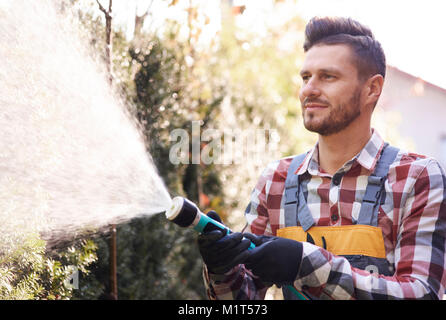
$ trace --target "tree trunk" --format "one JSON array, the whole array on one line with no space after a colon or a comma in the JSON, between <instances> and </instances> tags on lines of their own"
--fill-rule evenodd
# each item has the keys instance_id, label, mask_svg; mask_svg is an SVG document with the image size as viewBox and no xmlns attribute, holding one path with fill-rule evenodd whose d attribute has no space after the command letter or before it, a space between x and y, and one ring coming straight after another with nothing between
<instances>
[{"instance_id":1,"label":"tree trunk","mask_svg":"<svg viewBox=\"0 0 446 320\"><path fill-rule=\"evenodd\" d=\"M116 225L112 224L110 227L109 256L109 262L110 270L109 279L110 295L109 295L112 300L118 300L117 273L117 252L116 229ZM106 66L109 78L110 86L113 82L111 53L112 55L112 15L111 17L112 9L112 0L109 0L108 10L105 9L98 0L95 1L98 3L99 8L104 14L106 22L106 32L105 36L106 44L105 52Z\"/></svg>"}]
</instances>

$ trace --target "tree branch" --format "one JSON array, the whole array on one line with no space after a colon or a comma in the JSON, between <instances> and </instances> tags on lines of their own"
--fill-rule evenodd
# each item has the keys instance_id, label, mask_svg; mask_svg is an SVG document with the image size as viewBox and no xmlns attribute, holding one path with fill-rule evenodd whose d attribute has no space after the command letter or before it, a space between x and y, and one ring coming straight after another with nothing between
<instances>
[{"instance_id":1,"label":"tree branch","mask_svg":"<svg viewBox=\"0 0 446 320\"><path fill-rule=\"evenodd\" d=\"M104 7L103 7L99 1L100 0L96 0L96 1L98 5L100 10L105 14L107 14L107 12Z\"/></svg>"},{"instance_id":2,"label":"tree branch","mask_svg":"<svg viewBox=\"0 0 446 320\"><path fill-rule=\"evenodd\" d=\"M99 8L104 14L106 17L110 17L110 15L112 11L112 0L109 0L109 6L108 11L105 9L99 1L100 0L96 0L97 4L98 4Z\"/></svg>"},{"instance_id":3,"label":"tree branch","mask_svg":"<svg viewBox=\"0 0 446 320\"><path fill-rule=\"evenodd\" d=\"M109 6L108 11L103 7L99 1L100 0L96 0L97 4L98 4L99 8L104 14L106 22L105 36L106 46L105 51L105 55L107 70L109 74L109 80L111 84L113 82L112 71L111 51L113 50L111 49L112 43L112 29L111 31L112 19L111 13L112 11L112 0L109 0Z\"/></svg>"}]
</instances>

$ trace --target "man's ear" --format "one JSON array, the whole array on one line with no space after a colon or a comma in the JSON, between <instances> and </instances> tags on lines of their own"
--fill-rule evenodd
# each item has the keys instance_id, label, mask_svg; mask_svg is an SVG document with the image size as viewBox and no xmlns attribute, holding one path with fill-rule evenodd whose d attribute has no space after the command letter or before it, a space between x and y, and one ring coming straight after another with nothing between
<instances>
[{"instance_id":1,"label":"man's ear","mask_svg":"<svg viewBox=\"0 0 446 320\"><path fill-rule=\"evenodd\" d=\"M382 75L378 74L376 74L368 79L365 86L367 90L366 91L366 104L369 105L375 106L382 92L383 87L384 83L384 79Z\"/></svg>"}]
</instances>

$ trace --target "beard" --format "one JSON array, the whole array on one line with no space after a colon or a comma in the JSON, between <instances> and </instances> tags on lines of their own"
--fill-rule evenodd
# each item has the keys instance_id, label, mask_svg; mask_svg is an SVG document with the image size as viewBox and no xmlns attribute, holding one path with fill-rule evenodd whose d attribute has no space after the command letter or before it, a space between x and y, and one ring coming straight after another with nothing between
<instances>
[{"instance_id":1,"label":"beard","mask_svg":"<svg viewBox=\"0 0 446 320\"><path fill-rule=\"evenodd\" d=\"M312 114L311 112L305 115L306 110L302 107L302 115L305 128L310 131L315 132L323 136L326 136L340 132L352 123L355 119L359 117L361 113L359 104L361 91L358 87L353 93L349 100L345 103L342 103L334 107L330 104L328 104L329 112L327 116L326 114L322 120L318 120L316 115ZM306 102L317 100L305 99L303 106Z\"/></svg>"}]
</instances>

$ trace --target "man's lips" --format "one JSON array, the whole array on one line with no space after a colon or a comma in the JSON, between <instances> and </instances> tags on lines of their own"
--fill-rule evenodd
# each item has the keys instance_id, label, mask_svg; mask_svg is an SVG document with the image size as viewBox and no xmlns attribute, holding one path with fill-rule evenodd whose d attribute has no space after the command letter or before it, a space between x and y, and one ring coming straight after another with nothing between
<instances>
[{"instance_id":1,"label":"man's lips","mask_svg":"<svg viewBox=\"0 0 446 320\"><path fill-rule=\"evenodd\" d=\"M310 102L308 103L307 103L303 106L307 109L318 109L327 108L328 106L324 104L318 103Z\"/></svg>"}]
</instances>

